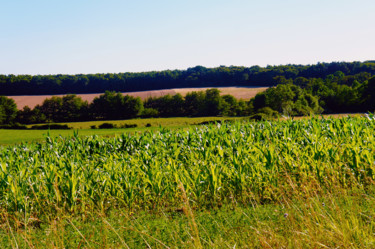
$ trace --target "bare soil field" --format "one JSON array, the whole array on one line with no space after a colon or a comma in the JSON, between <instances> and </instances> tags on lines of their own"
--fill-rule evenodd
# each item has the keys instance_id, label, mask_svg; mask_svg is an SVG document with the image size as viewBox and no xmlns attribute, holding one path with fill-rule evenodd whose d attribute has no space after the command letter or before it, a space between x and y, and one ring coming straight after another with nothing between
<instances>
[{"instance_id":1,"label":"bare soil field","mask_svg":"<svg viewBox=\"0 0 375 249\"><path fill-rule=\"evenodd\" d=\"M123 93L124 95L128 95L136 97L139 97L144 100L150 97L160 97L168 94L173 95L179 93L184 96L189 92L198 91L204 91L211 88L183 88L179 89L169 89L148 91L130 92ZM268 87L253 87L249 88L245 87L217 87L221 91L221 95L225 95L228 94L232 95L238 99L248 100L254 97L258 93L266 90ZM57 96L61 97L65 95L32 95L28 96L8 96L16 102L18 109L21 109L26 106L33 108L37 105L42 104L45 99L53 96ZM103 93L99 93L97 94L76 94L90 103L97 97Z\"/></svg>"}]
</instances>

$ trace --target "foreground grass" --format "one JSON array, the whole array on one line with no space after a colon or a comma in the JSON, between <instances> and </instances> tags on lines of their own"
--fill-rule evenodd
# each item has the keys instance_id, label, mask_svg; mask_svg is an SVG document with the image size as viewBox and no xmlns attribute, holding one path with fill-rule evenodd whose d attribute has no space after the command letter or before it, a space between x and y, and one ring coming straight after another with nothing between
<instances>
[{"instance_id":1,"label":"foreground grass","mask_svg":"<svg viewBox=\"0 0 375 249\"><path fill-rule=\"evenodd\" d=\"M231 205L210 209L189 211L190 206L182 204L179 209L172 210L140 212L135 213L120 209L115 209L106 213L85 213L78 216L72 216L65 213L59 213L39 223L31 215L18 220L13 216L3 213L2 218L4 222L0 231L0 248L178 248L375 248L375 195L362 192L336 192L316 195L311 192L308 198L283 199L277 203L260 205L254 202L246 206Z\"/></svg>"}]
</instances>

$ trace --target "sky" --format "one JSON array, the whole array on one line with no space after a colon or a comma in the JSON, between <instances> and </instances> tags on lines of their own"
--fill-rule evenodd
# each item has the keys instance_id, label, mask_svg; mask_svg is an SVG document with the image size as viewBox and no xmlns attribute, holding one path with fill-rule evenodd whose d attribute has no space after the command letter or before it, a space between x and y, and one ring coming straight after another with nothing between
<instances>
[{"instance_id":1,"label":"sky","mask_svg":"<svg viewBox=\"0 0 375 249\"><path fill-rule=\"evenodd\" d=\"M67 74L135 72L185 69L199 65L207 67L228 66L260 66L290 64L314 64L320 62L345 61L362 61L375 59L375 0L369 0L201 0L32 0L0 0L0 74Z\"/></svg>"}]
</instances>

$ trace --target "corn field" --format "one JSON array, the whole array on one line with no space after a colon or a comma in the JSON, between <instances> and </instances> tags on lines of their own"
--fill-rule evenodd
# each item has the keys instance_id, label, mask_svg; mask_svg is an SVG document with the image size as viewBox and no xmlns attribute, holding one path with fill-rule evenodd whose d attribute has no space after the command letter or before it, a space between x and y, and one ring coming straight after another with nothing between
<instances>
[{"instance_id":1,"label":"corn field","mask_svg":"<svg viewBox=\"0 0 375 249\"><path fill-rule=\"evenodd\" d=\"M365 117L334 119L322 119L295 120L267 122L239 122L196 127L192 127L186 130L165 130L135 134L127 134L110 138L100 138L96 136L84 137L75 136L67 138L47 138L44 143L24 144L0 148L0 208L9 212L21 212L26 210L34 213L51 212L61 209L70 212L79 212L88 209L106 209L116 207L123 207L128 209L170 207L178 207L182 201L181 196L185 194L193 207L203 207L234 203L244 204L254 201L276 201L285 193L297 194L305 186L311 189L364 188L372 184L375 179L374 151L375 147L375 121L373 115Z\"/></svg>"}]
</instances>

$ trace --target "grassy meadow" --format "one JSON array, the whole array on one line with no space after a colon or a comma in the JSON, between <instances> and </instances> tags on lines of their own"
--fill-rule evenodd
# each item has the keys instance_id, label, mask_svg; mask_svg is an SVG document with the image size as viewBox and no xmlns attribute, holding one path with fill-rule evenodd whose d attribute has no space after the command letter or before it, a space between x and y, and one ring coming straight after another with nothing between
<instances>
[{"instance_id":1,"label":"grassy meadow","mask_svg":"<svg viewBox=\"0 0 375 249\"><path fill-rule=\"evenodd\" d=\"M161 127L166 127L170 129L177 129L199 124L203 122L207 122L225 120L239 120L242 118L222 117L201 117L195 118L179 117L177 118L161 118L139 119L126 120L104 121L75 122L71 123L61 123L62 125L66 124L73 129L70 130L16 130L0 129L0 145L7 145L28 142L43 141L47 135L54 137L63 136L61 137L73 136L76 131L81 136L99 135L97 136L111 136L120 135L124 133L131 133L157 130ZM91 129L92 125L98 127L104 123L110 123L119 127L126 125L138 125L134 128L97 129ZM28 125L29 128L34 125Z\"/></svg>"},{"instance_id":2,"label":"grassy meadow","mask_svg":"<svg viewBox=\"0 0 375 249\"><path fill-rule=\"evenodd\" d=\"M180 127L199 124L203 122L217 121L224 120L238 120L243 118L237 117L175 117L173 118L154 118L136 119L124 120L102 121L76 122L68 123L63 123L74 129L90 129L92 125L97 126L103 123L111 123L117 126L126 125L124 124L131 125L137 125L138 128L142 128L147 126L148 124L152 127L160 127L158 126L167 127Z\"/></svg>"},{"instance_id":3,"label":"grassy meadow","mask_svg":"<svg viewBox=\"0 0 375 249\"><path fill-rule=\"evenodd\" d=\"M366 117L320 118L258 122L239 121L232 123L188 127L184 129L170 129L164 128L142 132L128 133L113 137L86 136L48 137L42 142L38 142L0 147L0 244L2 248L174 248L375 248L374 182L375 178L374 154L375 148L375 117L371 115Z\"/></svg>"}]
</instances>

